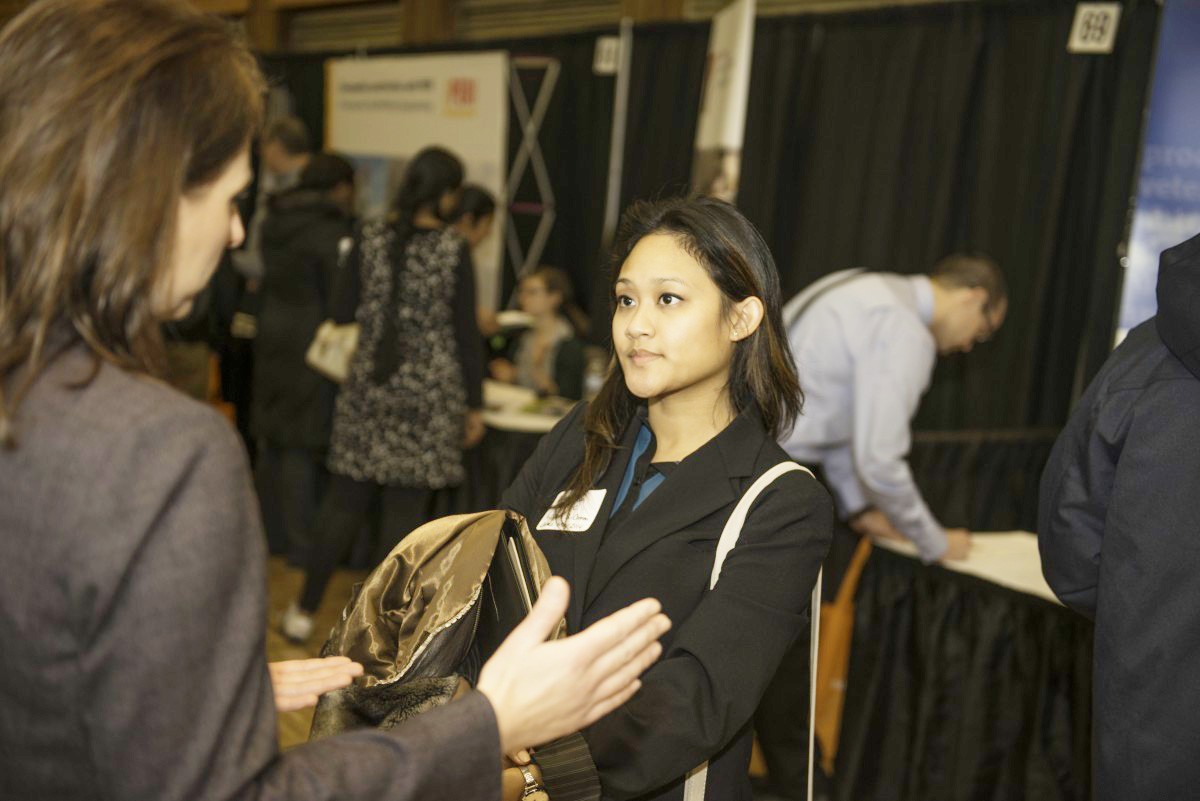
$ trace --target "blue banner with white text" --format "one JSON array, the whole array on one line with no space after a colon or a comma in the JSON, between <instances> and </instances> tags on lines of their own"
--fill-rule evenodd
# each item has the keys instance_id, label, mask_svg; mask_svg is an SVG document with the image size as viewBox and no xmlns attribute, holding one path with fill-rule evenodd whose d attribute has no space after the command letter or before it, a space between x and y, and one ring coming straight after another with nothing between
<instances>
[{"instance_id":1,"label":"blue banner with white text","mask_svg":"<svg viewBox=\"0 0 1200 801\"><path fill-rule=\"evenodd\" d=\"M1155 292L1160 252L1200 233L1200 0L1164 0L1148 118L1141 160L1117 332L1118 342L1133 327L1157 313Z\"/></svg>"}]
</instances>

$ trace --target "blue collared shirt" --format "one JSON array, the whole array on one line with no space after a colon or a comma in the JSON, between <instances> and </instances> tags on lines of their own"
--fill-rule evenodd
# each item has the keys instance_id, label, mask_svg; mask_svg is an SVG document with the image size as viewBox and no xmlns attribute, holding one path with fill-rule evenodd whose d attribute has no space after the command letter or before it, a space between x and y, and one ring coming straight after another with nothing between
<instances>
[{"instance_id":1,"label":"blue collared shirt","mask_svg":"<svg viewBox=\"0 0 1200 801\"><path fill-rule=\"evenodd\" d=\"M946 550L945 532L921 497L906 459L911 445L911 421L930 382L938 350L929 326L933 316L933 289L928 276L906 276L884 273L867 273L831 288L805 308L797 321L793 318L811 296L853 274L845 270L822 279L787 304L783 313L805 398L804 410L790 435L785 435L780 444L798 461L821 464L844 516L873 505L885 514L895 527L915 544L924 560L936 561Z\"/></svg>"}]
</instances>

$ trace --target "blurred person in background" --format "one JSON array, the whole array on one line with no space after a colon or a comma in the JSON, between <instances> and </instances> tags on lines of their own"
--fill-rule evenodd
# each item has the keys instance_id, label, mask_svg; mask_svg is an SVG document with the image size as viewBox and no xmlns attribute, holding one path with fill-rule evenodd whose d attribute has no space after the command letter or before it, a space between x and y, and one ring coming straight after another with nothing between
<instances>
[{"instance_id":1,"label":"blurred person in background","mask_svg":"<svg viewBox=\"0 0 1200 801\"><path fill-rule=\"evenodd\" d=\"M821 279L788 303L784 313L795 358L805 368L807 409L783 445L798 461L821 466L843 517L858 534L906 539L915 545L924 561L966 558L970 535L963 529L944 530L923 501L906 460L911 439L910 427L939 355L970 352L975 345L989 340L1001 326L1007 311L1007 292L1003 276L995 262L983 256L956 254L939 261L930 275L911 276L855 270L841 271Z\"/></svg>"},{"instance_id":2,"label":"blurred person in background","mask_svg":"<svg viewBox=\"0 0 1200 801\"><path fill-rule=\"evenodd\" d=\"M309 557L311 532L321 488L322 464L327 451L335 385L305 364L305 353L320 324L331 316L333 289L340 261L351 244L355 175L354 166L340 156L322 153L313 156L301 173L296 187L271 196L268 214L260 229L264 273L260 289L261 304L254 347L254 369L252 429L258 443L255 476L268 540L286 553L291 564L304 568Z\"/></svg>"},{"instance_id":3,"label":"blurred person in background","mask_svg":"<svg viewBox=\"0 0 1200 801\"><path fill-rule=\"evenodd\" d=\"M492 194L482 186L467 183L462 187L457 208L451 216L454 227L468 243L473 254L489 236L494 226L495 220L496 201ZM500 328L495 311L487 305L479 305L477 309L477 320L481 335L487 338L499 332Z\"/></svg>"},{"instance_id":4,"label":"blurred person in background","mask_svg":"<svg viewBox=\"0 0 1200 801\"><path fill-rule=\"evenodd\" d=\"M509 340L505 355L490 362L489 369L493 378L532 389L542 395L555 395L574 400L582 398L585 355L583 342L577 337L577 330L567 315L582 318L582 314L572 303L573 294L569 278L565 272L553 267L541 266L524 276L518 285L517 294L520 309L532 318L531 326L518 332Z\"/></svg>"},{"instance_id":5,"label":"blurred person in background","mask_svg":"<svg viewBox=\"0 0 1200 801\"><path fill-rule=\"evenodd\" d=\"M253 462L257 459L257 442L252 426L254 367L254 346L260 302L259 290L264 271L262 252L262 227L267 215L271 196L294 186L311 155L310 137L306 126L296 117L286 116L270 121L258 140L259 154L257 193L252 196L248 190L239 201L244 220L249 219L246 238L241 247L230 250L218 275L218 281L234 290L233 312L225 331L221 331L220 362L221 389L224 397L235 409L237 426ZM272 553L286 553L289 547L278 526L268 526Z\"/></svg>"},{"instance_id":6,"label":"blurred person in background","mask_svg":"<svg viewBox=\"0 0 1200 801\"><path fill-rule=\"evenodd\" d=\"M475 184L465 184L461 189L458 204L452 216L454 227L467 242L472 250L476 249L490 234L494 226L496 203L495 199L488 190Z\"/></svg>"},{"instance_id":7,"label":"blurred person in background","mask_svg":"<svg viewBox=\"0 0 1200 801\"><path fill-rule=\"evenodd\" d=\"M280 628L291 640L304 641L312 634L312 619L332 574L376 502L380 510L379 538L373 562L378 564L404 535L427 521L434 490L457 486L464 481L463 449L473 447L483 438L482 401L483 354L477 325L473 267L468 242L445 221L457 209L464 167L455 154L433 146L418 153L408 164L388 220L367 224L356 238L346 264L333 315L337 323L359 322L361 333L347 379L336 396L328 463L330 482L316 518L312 553L301 598L286 611Z\"/></svg>"},{"instance_id":8,"label":"blurred person in background","mask_svg":"<svg viewBox=\"0 0 1200 801\"><path fill-rule=\"evenodd\" d=\"M269 211L271 196L292 188L299 182L301 173L312 156L310 135L304 123L295 116L285 116L270 121L259 140L259 165L258 188L254 212L247 228L247 236L243 247L233 251L234 264L240 273L253 283L261 280L265 269L261 247L262 226Z\"/></svg>"}]
</instances>

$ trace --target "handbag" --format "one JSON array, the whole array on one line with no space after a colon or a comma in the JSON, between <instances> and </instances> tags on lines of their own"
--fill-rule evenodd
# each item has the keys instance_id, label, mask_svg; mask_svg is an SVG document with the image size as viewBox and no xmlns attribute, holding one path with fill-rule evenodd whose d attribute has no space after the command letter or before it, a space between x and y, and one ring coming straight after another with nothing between
<instances>
[{"instance_id":1,"label":"handbag","mask_svg":"<svg viewBox=\"0 0 1200 801\"><path fill-rule=\"evenodd\" d=\"M710 591L717 585L724 560L736 545L750 508L761 493L780 476L793 471L802 471L812 476L811 471L795 462L785 460L764 472L743 495L726 522L717 544L713 567L710 576ZM824 570L819 570L810 601L811 635L810 662L810 696L808 770L808 797L812 798L814 759L813 743L815 726L815 704L817 684L818 645L821 616L817 612L820 608L822 574ZM706 789L708 761L706 761L688 773L684 785L684 801L704 801Z\"/></svg>"},{"instance_id":2,"label":"handbag","mask_svg":"<svg viewBox=\"0 0 1200 801\"><path fill-rule=\"evenodd\" d=\"M350 363L358 345L360 330L359 323L336 324L331 320L326 320L318 328L305 354L305 361L308 366L323 376L339 384L344 382L349 374Z\"/></svg>"},{"instance_id":3,"label":"handbag","mask_svg":"<svg viewBox=\"0 0 1200 801\"><path fill-rule=\"evenodd\" d=\"M389 729L418 714L449 702L460 689L462 679L476 685L481 667L533 607L541 587L551 574L547 561L533 539L525 519L514 512L492 511L438 518L409 533L355 590L322 650L321 656L346 656L364 665L364 673L349 686L322 695L314 714L310 740L357 728ZM565 619L556 627L554 638L565 636Z\"/></svg>"}]
</instances>

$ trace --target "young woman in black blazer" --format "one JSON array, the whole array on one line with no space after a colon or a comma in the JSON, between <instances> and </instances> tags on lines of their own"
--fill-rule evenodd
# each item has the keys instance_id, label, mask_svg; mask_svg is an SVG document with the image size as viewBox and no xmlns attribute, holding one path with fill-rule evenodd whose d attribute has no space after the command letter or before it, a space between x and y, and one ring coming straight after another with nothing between
<instances>
[{"instance_id":1,"label":"young woman in black blazer","mask_svg":"<svg viewBox=\"0 0 1200 801\"><path fill-rule=\"evenodd\" d=\"M553 800L739 801L750 798L751 718L784 653L806 624L811 591L830 542L833 512L827 492L808 472L788 472L771 483L754 504L713 589L708 589L717 542L734 506L757 477L788 458L775 441L800 411L802 396L781 321L779 280L772 257L757 231L734 207L708 197L637 205L627 210L614 256L612 338L615 361L597 400L577 407L545 437L503 499L503 505L525 515L554 572L574 585L567 626L573 632L634 599L653 594L676 625L662 640L665 656L643 676L643 687L628 705L585 730L537 751L535 759ZM703 787L685 778L708 763Z\"/></svg>"}]
</instances>

